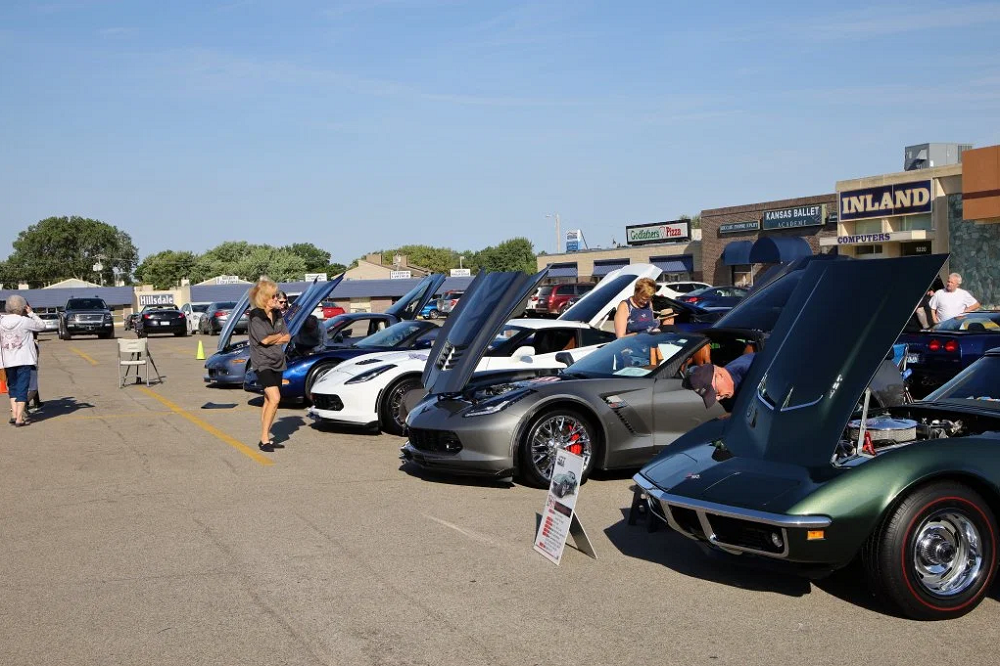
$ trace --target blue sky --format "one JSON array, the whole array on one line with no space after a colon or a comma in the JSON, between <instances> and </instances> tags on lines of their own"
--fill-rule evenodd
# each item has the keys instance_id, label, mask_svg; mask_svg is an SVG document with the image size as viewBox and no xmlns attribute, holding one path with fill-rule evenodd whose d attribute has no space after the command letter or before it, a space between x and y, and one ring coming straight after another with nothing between
<instances>
[{"instance_id":1,"label":"blue sky","mask_svg":"<svg viewBox=\"0 0 1000 666\"><path fill-rule=\"evenodd\" d=\"M130 233L143 255L168 248L201 251L231 238L268 243L315 242L343 263L376 249L416 242L472 251L517 235L531 238L538 250L554 251L554 223L544 215L560 212L563 229L581 228L592 247L623 241L625 225L671 219L706 208L833 191L836 180L901 170L904 145L929 141L1000 144L1000 2L923 2L876 3L466 2L447 0L274 1L5 0L0 6L0 255L6 256L18 231L44 217L71 214L101 219Z\"/></svg>"}]
</instances>

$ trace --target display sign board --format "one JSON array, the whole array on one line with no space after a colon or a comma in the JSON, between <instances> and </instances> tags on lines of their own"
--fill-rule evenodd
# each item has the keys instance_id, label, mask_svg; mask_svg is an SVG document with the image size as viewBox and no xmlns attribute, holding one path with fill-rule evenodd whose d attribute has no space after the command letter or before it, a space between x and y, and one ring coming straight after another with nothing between
<instances>
[{"instance_id":1,"label":"display sign board","mask_svg":"<svg viewBox=\"0 0 1000 666\"><path fill-rule=\"evenodd\" d=\"M149 305L155 305L174 304L175 298L173 293L162 293L158 294L138 294L138 306L143 307Z\"/></svg>"},{"instance_id":2,"label":"display sign board","mask_svg":"<svg viewBox=\"0 0 1000 666\"><path fill-rule=\"evenodd\" d=\"M224 275L221 275L216 277L216 284L220 285L239 284L240 280L239 276L233 275L228 276Z\"/></svg>"},{"instance_id":3,"label":"display sign board","mask_svg":"<svg viewBox=\"0 0 1000 666\"><path fill-rule=\"evenodd\" d=\"M639 245L651 243L659 243L667 241L678 241L690 239L690 223L686 220L678 220L676 221L626 226L626 240L629 245Z\"/></svg>"},{"instance_id":4,"label":"display sign board","mask_svg":"<svg viewBox=\"0 0 1000 666\"><path fill-rule=\"evenodd\" d=\"M580 248L580 240L582 236L582 231L578 229L576 230L568 230L566 233L565 252L577 252Z\"/></svg>"},{"instance_id":5,"label":"display sign board","mask_svg":"<svg viewBox=\"0 0 1000 666\"><path fill-rule=\"evenodd\" d=\"M926 213L930 212L932 207L932 180L925 180L916 182L881 186L841 192L839 196L839 216L841 221L846 221Z\"/></svg>"},{"instance_id":6,"label":"display sign board","mask_svg":"<svg viewBox=\"0 0 1000 666\"><path fill-rule=\"evenodd\" d=\"M315 281L324 282L328 281L327 273L306 273L303 279L307 282L311 282Z\"/></svg>"},{"instance_id":7,"label":"display sign board","mask_svg":"<svg viewBox=\"0 0 1000 666\"><path fill-rule=\"evenodd\" d=\"M584 466L584 458L561 448L557 453L545 507L535 537L534 549L548 559L558 565L571 529Z\"/></svg>"},{"instance_id":8,"label":"display sign board","mask_svg":"<svg viewBox=\"0 0 1000 666\"><path fill-rule=\"evenodd\" d=\"M762 226L762 230L770 230L820 226L824 224L825 205L811 205L764 211Z\"/></svg>"},{"instance_id":9,"label":"display sign board","mask_svg":"<svg viewBox=\"0 0 1000 666\"><path fill-rule=\"evenodd\" d=\"M885 233L879 233L839 236L837 238L837 245L863 245L901 240L900 234L904 234L908 240L911 232L900 232L896 233L890 232Z\"/></svg>"},{"instance_id":10,"label":"display sign board","mask_svg":"<svg viewBox=\"0 0 1000 666\"><path fill-rule=\"evenodd\" d=\"M450 277L471 277L471 270L462 268L460 269L450 269Z\"/></svg>"},{"instance_id":11,"label":"display sign board","mask_svg":"<svg viewBox=\"0 0 1000 666\"><path fill-rule=\"evenodd\" d=\"M760 220L753 220L751 221L747 221L723 224L719 225L719 234L758 231L760 228Z\"/></svg>"},{"instance_id":12,"label":"display sign board","mask_svg":"<svg viewBox=\"0 0 1000 666\"><path fill-rule=\"evenodd\" d=\"M407 270L403 271L390 271L390 279L410 279L412 276L411 271Z\"/></svg>"}]
</instances>

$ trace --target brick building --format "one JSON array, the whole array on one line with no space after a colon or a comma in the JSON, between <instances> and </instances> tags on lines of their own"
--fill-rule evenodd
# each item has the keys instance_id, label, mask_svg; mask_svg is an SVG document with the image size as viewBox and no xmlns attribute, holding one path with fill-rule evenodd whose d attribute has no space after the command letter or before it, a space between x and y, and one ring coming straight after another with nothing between
<instances>
[{"instance_id":1,"label":"brick building","mask_svg":"<svg viewBox=\"0 0 1000 666\"><path fill-rule=\"evenodd\" d=\"M820 238L837 238L837 195L826 194L705 210L701 211L701 267L703 280L715 285L752 284L753 278L771 265L821 251Z\"/></svg>"}]
</instances>

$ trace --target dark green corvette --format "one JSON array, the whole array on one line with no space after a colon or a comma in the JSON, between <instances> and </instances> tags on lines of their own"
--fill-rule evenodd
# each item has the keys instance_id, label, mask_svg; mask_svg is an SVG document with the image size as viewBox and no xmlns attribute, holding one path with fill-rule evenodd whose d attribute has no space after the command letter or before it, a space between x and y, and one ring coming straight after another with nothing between
<instances>
[{"instance_id":1,"label":"dark green corvette","mask_svg":"<svg viewBox=\"0 0 1000 666\"><path fill-rule=\"evenodd\" d=\"M683 435L633 478L648 494L651 513L680 533L731 554L781 559L799 568L825 570L843 567L860 555L874 592L914 619L954 618L973 609L988 591L997 569L998 544L997 514L1000 504L1000 349L987 355L923 401L887 407L876 405L868 389L890 348L919 299L945 261L942 255L859 262L819 262L810 266L780 316L766 347L753 361L729 418L709 422Z\"/></svg>"}]
</instances>

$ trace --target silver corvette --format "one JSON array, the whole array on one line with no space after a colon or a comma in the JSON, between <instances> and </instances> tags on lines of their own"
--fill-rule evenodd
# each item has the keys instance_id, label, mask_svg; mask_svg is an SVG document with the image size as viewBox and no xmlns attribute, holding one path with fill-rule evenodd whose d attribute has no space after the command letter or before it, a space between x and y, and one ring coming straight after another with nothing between
<instances>
[{"instance_id":1,"label":"silver corvette","mask_svg":"<svg viewBox=\"0 0 1000 666\"><path fill-rule=\"evenodd\" d=\"M654 454L691 428L725 413L719 403L707 410L699 396L681 386L684 373L691 365L711 362L721 366L748 352L761 349L772 326L808 262L798 262L751 295L711 327L696 331L679 329L617 339L559 372L473 374L475 366L503 323L518 314L544 274L529 276L519 273L481 273L467 289L464 299L436 339L422 379L428 394L408 414L409 439L402 449L402 458L428 470L502 478L515 476L527 484L547 488L557 450L563 447L586 458L581 482L595 469L635 468L649 461Z\"/></svg>"}]
</instances>

